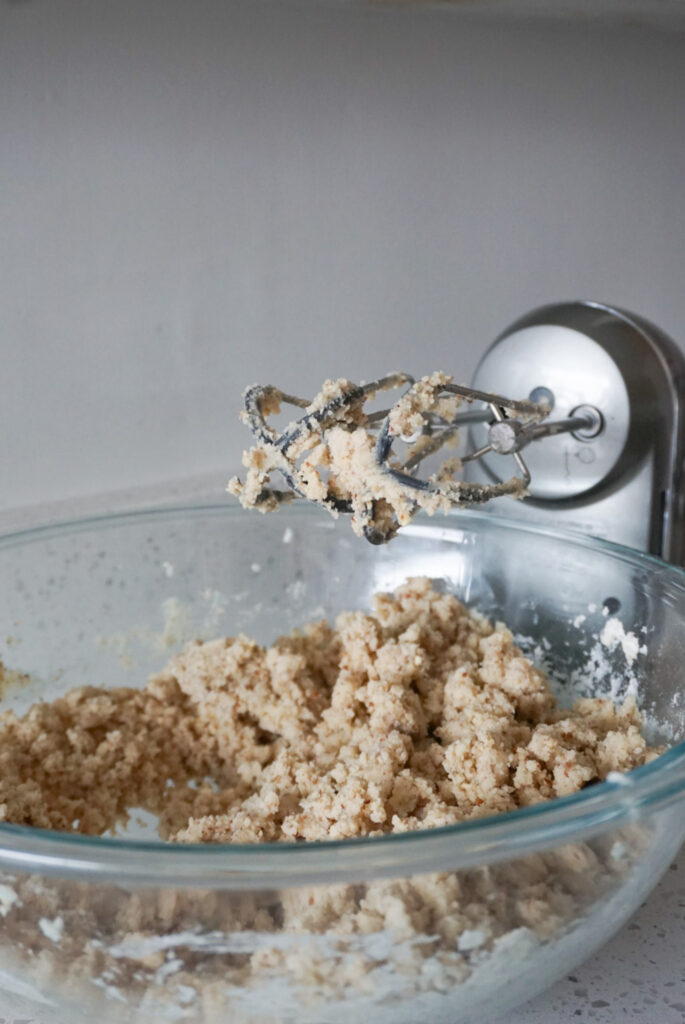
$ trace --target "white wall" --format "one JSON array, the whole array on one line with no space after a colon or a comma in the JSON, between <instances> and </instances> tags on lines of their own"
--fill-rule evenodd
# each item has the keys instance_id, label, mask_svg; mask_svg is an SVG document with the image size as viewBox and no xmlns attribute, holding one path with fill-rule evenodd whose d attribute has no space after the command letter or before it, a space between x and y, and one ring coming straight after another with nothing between
<instances>
[{"instance_id":1,"label":"white wall","mask_svg":"<svg viewBox=\"0 0 685 1024\"><path fill-rule=\"evenodd\" d=\"M245 435L235 416L243 384L258 380L309 393L324 376L345 374L355 379L400 366L419 373L443 366L465 381L488 342L509 321L532 306L556 298L593 297L633 307L685 340L685 36L640 28L480 23L452 12L372 11L347 7L208 0L34 0L0 6L0 508L236 467Z\"/></svg>"}]
</instances>

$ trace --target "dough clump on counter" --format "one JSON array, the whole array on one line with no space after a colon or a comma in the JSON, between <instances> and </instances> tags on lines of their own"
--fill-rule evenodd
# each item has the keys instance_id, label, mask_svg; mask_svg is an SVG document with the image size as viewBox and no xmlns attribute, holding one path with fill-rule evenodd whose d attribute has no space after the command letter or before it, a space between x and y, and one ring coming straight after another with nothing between
<instances>
[{"instance_id":1,"label":"dough clump on counter","mask_svg":"<svg viewBox=\"0 0 685 1024\"><path fill-rule=\"evenodd\" d=\"M0 719L0 821L99 835L126 821L129 809L144 808L160 816L160 835L175 842L217 843L334 839L425 829L511 810L572 793L614 771L627 771L655 757L641 733L641 717L632 697L616 708L608 699L582 699L570 709L557 709L547 678L524 657L504 624L494 625L421 577L374 599L373 612L343 612L333 627L324 622L312 623L264 648L245 636L190 644L142 689L82 687L51 703L36 703L22 719L7 711Z\"/></svg>"}]
</instances>

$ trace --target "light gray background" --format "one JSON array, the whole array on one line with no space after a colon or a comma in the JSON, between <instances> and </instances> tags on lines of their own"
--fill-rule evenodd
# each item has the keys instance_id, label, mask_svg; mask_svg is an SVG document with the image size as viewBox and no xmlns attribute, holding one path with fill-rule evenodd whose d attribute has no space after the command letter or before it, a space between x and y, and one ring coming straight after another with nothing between
<instances>
[{"instance_id":1,"label":"light gray background","mask_svg":"<svg viewBox=\"0 0 685 1024\"><path fill-rule=\"evenodd\" d=\"M262 380L310 394L324 376L343 374L355 379L402 366L419 374L441 366L466 381L485 346L513 317L544 301L588 296L626 305L654 319L681 341L685 336L685 33L612 22L526 23L505 17L516 1L496 4L498 17L461 16L457 10L369 9L346 4L212 0L6 0L0 3L0 320L3 386L0 404L0 508L233 469L247 435L235 417L243 384ZM657 13L679 5L651 3Z\"/></svg>"},{"instance_id":2,"label":"light gray background","mask_svg":"<svg viewBox=\"0 0 685 1024\"><path fill-rule=\"evenodd\" d=\"M325 375L359 378L402 366L419 373L442 366L466 381L489 340L522 311L549 300L590 296L634 308L685 342L685 39L681 0L558 0L485 3L481 18L455 11L367 10L352 3L243 0L0 0L0 512L4 525L117 504L147 502L217 491L238 462L245 435L235 416L243 384L257 379L309 394ZM574 976L509 1019L509 1024L644 1021L674 1024L682 1019L683 856L634 923ZM571 9L592 17L528 22L520 16L534 9L558 16ZM6 510L35 506L18 517ZM619 10L631 17L597 18ZM111 501L91 496L120 491Z\"/></svg>"}]
</instances>

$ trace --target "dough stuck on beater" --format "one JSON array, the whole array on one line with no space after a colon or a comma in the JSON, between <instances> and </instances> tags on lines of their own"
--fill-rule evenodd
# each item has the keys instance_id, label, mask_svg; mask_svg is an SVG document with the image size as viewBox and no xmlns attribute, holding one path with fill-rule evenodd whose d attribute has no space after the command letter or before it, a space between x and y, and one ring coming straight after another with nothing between
<instances>
[{"instance_id":1,"label":"dough stuck on beater","mask_svg":"<svg viewBox=\"0 0 685 1024\"><path fill-rule=\"evenodd\" d=\"M248 386L244 394L245 408L241 415L258 442L242 454L247 473L244 481L233 476L226 490L238 497L243 507L267 512L300 496L324 507L334 516L350 513L353 532L376 544L388 541L421 510L431 515L505 495L517 498L526 496L530 475L517 449L511 452L520 472L506 480L490 484L474 483L458 478L465 463L493 449L490 445L460 458L452 454L425 480L416 475L422 461L446 447L456 449L458 427L478 421L508 422L508 410L537 425L548 414L548 408L528 401L515 402L455 385L452 377L438 370L415 381L406 373L394 373L364 386L343 379L326 381L312 403L286 394L273 387ZM279 434L266 422L269 417L279 413L282 402L304 409L304 414ZM368 413L365 407L378 393L407 385L405 392L389 409ZM459 411L464 403L485 402L490 408L464 414ZM289 488L281 491L271 487L271 475L278 470ZM392 453L393 443L402 441L407 449L403 460ZM519 420L510 420L522 430Z\"/></svg>"}]
</instances>

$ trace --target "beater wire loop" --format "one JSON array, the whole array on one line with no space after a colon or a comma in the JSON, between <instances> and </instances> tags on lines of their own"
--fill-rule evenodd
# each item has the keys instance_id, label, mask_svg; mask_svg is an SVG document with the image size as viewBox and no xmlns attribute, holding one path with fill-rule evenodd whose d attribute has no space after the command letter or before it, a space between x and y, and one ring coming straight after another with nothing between
<instances>
[{"instance_id":1,"label":"beater wire loop","mask_svg":"<svg viewBox=\"0 0 685 1024\"><path fill-rule=\"evenodd\" d=\"M514 400L452 383L452 379L441 372L417 380L408 373L392 373L368 383L328 382L313 403L272 386L252 385L245 390L243 417L258 445L247 454L253 483L248 503L266 510L299 497L314 501L335 514L351 514L358 529L373 543L386 542L421 506L430 512L483 503L502 495L524 496L532 477L520 450L526 445L543 437L588 426L586 417L578 416L558 421L545 421L550 407L527 400ZM488 483L466 481L456 476L464 465L492 453L512 457L517 471L509 479ZM436 472L419 477L419 470L428 458L455 444L460 429L482 423L487 429L487 442L460 455L448 458ZM346 451L360 452L366 475L356 477L340 463L340 430L348 443ZM280 433L267 421L285 404L305 411ZM367 412L365 406L379 394L404 387L402 395L388 408ZM270 472L278 470L287 486L283 490L270 485ZM247 504L246 487L235 478L229 486ZM408 446L403 460L392 451L397 440Z\"/></svg>"}]
</instances>

